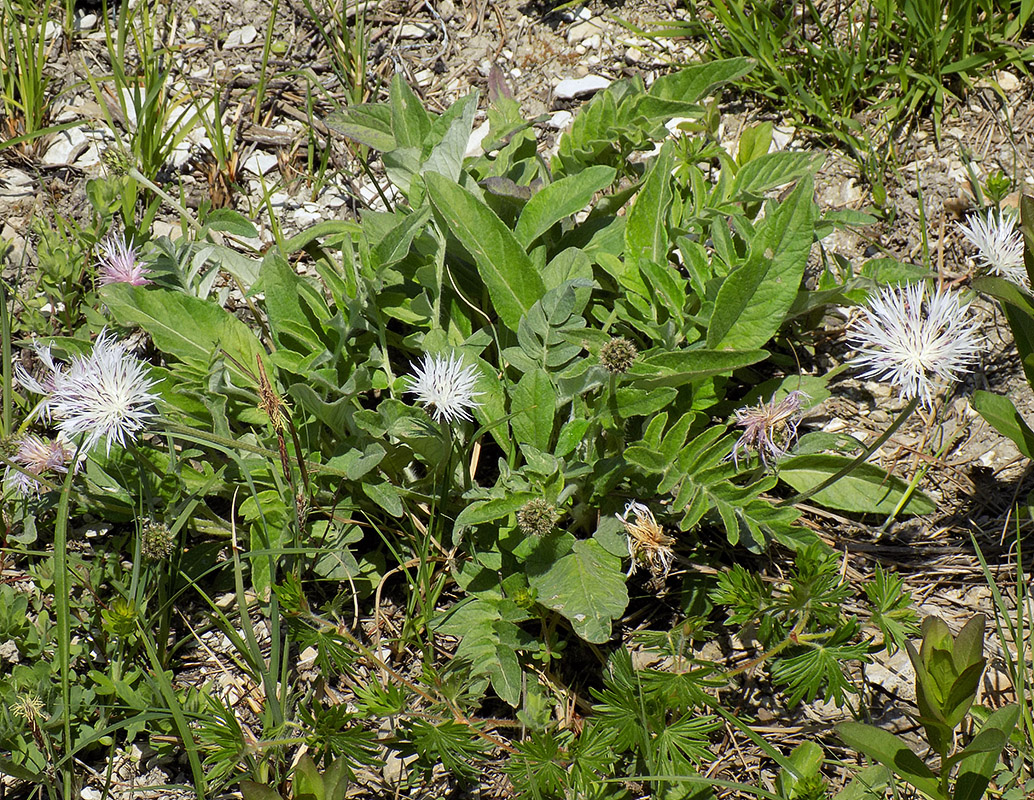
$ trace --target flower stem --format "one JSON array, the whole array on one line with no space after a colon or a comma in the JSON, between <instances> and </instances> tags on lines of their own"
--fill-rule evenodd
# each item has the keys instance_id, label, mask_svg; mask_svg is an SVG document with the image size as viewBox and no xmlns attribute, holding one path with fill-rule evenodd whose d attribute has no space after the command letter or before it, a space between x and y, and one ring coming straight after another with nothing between
<instances>
[{"instance_id":1,"label":"flower stem","mask_svg":"<svg viewBox=\"0 0 1034 800\"><path fill-rule=\"evenodd\" d=\"M899 415L888 428L877 440L843 468L815 486L790 498L781 501L778 505L783 506L795 504L803 501L818 493L850 473L859 465L864 462L890 438L915 410L918 405L919 397L913 397Z\"/></svg>"}]
</instances>

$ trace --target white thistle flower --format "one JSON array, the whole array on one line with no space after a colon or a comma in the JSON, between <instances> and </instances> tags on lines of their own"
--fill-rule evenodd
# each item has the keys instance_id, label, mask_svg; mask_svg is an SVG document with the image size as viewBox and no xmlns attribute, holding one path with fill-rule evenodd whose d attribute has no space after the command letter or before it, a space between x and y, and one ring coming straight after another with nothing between
<instances>
[{"instance_id":1,"label":"white thistle flower","mask_svg":"<svg viewBox=\"0 0 1034 800\"><path fill-rule=\"evenodd\" d=\"M35 347L49 374L41 381L34 379L23 370L19 371L19 381L31 391L45 395L39 406L40 414L54 419L60 431L72 441L81 442L82 452L88 452L103 438L109 454L113 441L122 446L146 426L155 415L153 405L158 397L150 391L155 382L148 377L146 365L129 353L124 344L117 342L112 334L102 330L89 356L74 356L66 369L53 363L48 348Z\"/></svg>"},{"instance_id":2,"label":"white thistle flower","mask_svg":"<svg viewBox=\"0 0 1034 800\"><path fill-rule=\"evenodd\" d=\"M422 364L413 366L414 374L406 378L408 385L407 392L416 394L418 402L426 406L432 406L434 419L438 421L444 420L451 422L457 419L472 420L468 409L481 405L474 398L484 393L475 391L477 372L475 365L465 365L462 357L455 354L450 356L425 354Z\"/></svg>"},{"instance_id":3,"label":"white thistle flower","mask_svg":"<svg viewBox=\"0 0 1034 800\"><path fill-rule=\"evenodd\" d=\"M968 303L963 303L958 293L939 288L928 297L925 283L921 282L903 287L887 287L870 300L867 307L848 335L849 344L859 352L850 363L865 370L860 377L887 381L899 389L900 396L905 399L919 398L926 407L932 407L935 382L955 382L970 370L983 343L974 323L967 319Z\"/></svg>"},{"instance_id":4,"label":"white thistle flower","mask_svg":"<svg viewBox=\"0 0 1034 800\"><path fill-rule=\"evenodd\" d=\"M1016 229L1017 219L1015 215L1007 214L996 215L993 210L988 210L986 220L977 214L970 215L966 224L958 223L960 229L966 239L978 249L977 259L979 264L992 274L998 276L1029 289L1030 285L1023 258L1024 244L1022 233Z\"/></svg>"}]
</instances>

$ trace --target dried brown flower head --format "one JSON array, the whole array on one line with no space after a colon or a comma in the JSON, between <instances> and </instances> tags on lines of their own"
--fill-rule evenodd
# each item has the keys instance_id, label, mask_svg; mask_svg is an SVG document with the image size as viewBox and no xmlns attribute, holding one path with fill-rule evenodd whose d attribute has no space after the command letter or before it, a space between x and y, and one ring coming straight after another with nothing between
<instances>
[{"instance_id":1,"label":"dried brown flower head","mask_svg":"<svg viewBox=\"0 0 1034 800\"><path fill-rule=\"evenodd\" d=\"M628 540L628 550L632 562L628 574L633 574L639 566L645 566L655 578L666 578L674 560L674 554L671 547L675 540L666 534L648 507L637 501L630 501L626 506L624 514L615 516L624 524Z\"/></svg>"}]
</instances>

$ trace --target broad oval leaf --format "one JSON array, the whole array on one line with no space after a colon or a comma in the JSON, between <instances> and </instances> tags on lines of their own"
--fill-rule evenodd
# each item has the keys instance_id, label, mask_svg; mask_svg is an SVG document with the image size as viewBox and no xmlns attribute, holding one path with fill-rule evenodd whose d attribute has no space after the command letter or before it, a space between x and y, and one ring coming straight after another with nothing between
<instances>
[{"instance_id":1,"label":"broad oval leaf","mask_svg":"<svg viewBox=\"0 0 1034 800\"><path fill-rule=\"evenodd\" d=\"M851 472L811 497L813 501L832 509L858 513L890 514L895 511L909 486L902 480L869 463L861 463ZM847 457L829 454L816 454L790 457L779 461L778 477L799 492L806 492L838 472L854 460ZM916 490L902 511L911 514L929 514L936 509L935 503L926 495Z\"/></svg>"},{"instance_id":2,"label":"broad oval leaf","mask_svg":"<svg viewBox=\"0 0 1034 800\"><path fill-rule=\"evenodd\" d=\"M582 210L590 201L595 193L610 185L616 176L616 170L610 166L597 165L548 185L532 196L522 211L513 234L525 248L557 222Z\"/></svg>"},{"instance_id":3,"label":"broad oval leaf","mask_svg":"<svg viewBox=\"0 0 1034 800\"><path fill-rule=\"evenodd\" d=\"M205 370L221 349L234 359L227 364L228 369L249 385L254 384L258 356L265 353L264 347L245 324L219 306L182 293L150 287L139 287L117 282L103 287L100 293L118 323L142 327L162 352Z\"/></svg>"},{"instance_id":4,"label":"broad oval leaf","mask_svg":"<svg viewBox=\"0 0 1034 800\"><path fill-rule=\"evenodd\" d=\"M603 643L611 638L611 622L623 614L628 602L628 595L624 575L620 569L620 559L610 554L594 539L576 541L571 552L555 562L545 572L529 575L529 583L537 592L539 602L564 616L578 635L592 643Z\"/></svg>"}]
</instances>

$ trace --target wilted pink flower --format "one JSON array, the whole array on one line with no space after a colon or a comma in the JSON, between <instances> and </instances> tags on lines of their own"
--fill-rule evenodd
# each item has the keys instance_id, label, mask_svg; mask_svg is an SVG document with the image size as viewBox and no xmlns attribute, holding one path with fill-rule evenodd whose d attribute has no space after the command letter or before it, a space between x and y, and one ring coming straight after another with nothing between
<instances>
[{"instance_id":1,"label":"wilted pink flower","mask_svg":"<svg viewBox=\"0 0 1034 800\"><path fill-rule=\"evenodd\" d=\"M127 241L112 231L99 243L100 255L98 265L99 271L98 282L102 285L117 283L126 283L137 286L146 285L152 282L146 278L150 271L137 258L136 248L132 240Z\"/></svg>"},{"instance_id":2,"label":"wilted pink flower","mask_svg":"<svg viewBox=\"0 0 1034 800\"><path fill-rule=\"evenodd\" d=\"M10 460L24 468L24 472L9 468L5 471L4 482L5 486L14 489L24 496L39 494L40 484L32 476L41 476L49 472L62 474L67 472L68 466L74 455L74 447L61 433L51 441L30 432L20 439L17 450Z\"/></svg>"},{"instance_id":3,"label":"wilted pink flower","mask_svg":"<svg viewBox=\"0 0 1034 800\"><path fill-rule=\"evenodd\" d=\"M763 465L768 466L770 459L774 461L785 455L796 440L798 424L801 418L801 406L807 395L800 391L791 391L778 404L773 396L768 403L762 402L755 406L748 406L736 410L734 425L745 429L733 449L731 456L737 467L740 454L747 454L752 450L757 452Z\"/></svg>"}]
</instances>

